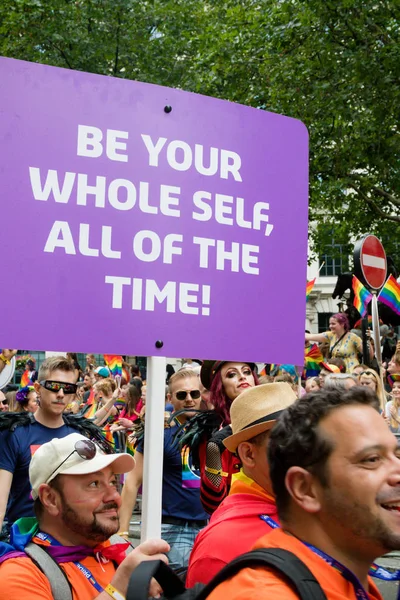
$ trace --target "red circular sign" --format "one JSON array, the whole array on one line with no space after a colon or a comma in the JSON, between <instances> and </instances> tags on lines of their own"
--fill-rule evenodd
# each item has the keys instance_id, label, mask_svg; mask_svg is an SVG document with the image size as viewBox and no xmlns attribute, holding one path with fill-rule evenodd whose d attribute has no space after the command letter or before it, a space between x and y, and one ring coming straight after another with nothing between
<instances>
[{"instance_id":1,"label":"red circular sign","mask_svg":"<svg viewBox=\"0 0 400 600\"><path fill-rule=\"evenodd\" d=\"M378 289L382 287L385 282L387 274L387 267L386 254L383 246L379 239L373 235L367 235L363 241L360 253L360 267L365 280L370 287L374 289Z\"/></svg>"}]
</instances>

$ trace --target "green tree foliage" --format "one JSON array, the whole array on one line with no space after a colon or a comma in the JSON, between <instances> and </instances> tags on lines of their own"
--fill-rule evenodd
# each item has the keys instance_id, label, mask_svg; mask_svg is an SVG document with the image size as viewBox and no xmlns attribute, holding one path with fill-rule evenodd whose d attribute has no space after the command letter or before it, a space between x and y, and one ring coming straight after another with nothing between
<instances>
[{"instance_id":1,"label":"green tree foliage","mask_svg":"<svg viewBox=\"0 0 400 600\"><path fill-rule=\"evenodd\" d=\"M317 226L310 229L315 252L322 253L327 227L332 227L338 240L373 231L384 239L389 251L396 254L400 217L400 146L399 139L400 93L400 3L395 0L29 0L2 0L0 7L0 51L2 55L69 68L166 85L234 101L301 119L310 131L310 218Z\"/></svg>"}]
</instances>

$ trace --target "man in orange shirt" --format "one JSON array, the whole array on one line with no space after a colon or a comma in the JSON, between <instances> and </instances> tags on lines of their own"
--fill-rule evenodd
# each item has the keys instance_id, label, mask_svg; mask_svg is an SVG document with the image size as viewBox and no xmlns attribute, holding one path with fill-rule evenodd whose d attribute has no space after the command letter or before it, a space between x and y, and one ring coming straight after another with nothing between
<instances>
[{"instance_id":1,"label":"man in orange shirt","mask_svg":"<svg viewBox=\"0 0 400 600\"><path fill-rule=\"evenodd\" d=\"M130 543L111 543L109 538L119 531L119 511L121 500L117 487L117 474L128 472L134 467L134 460L129 454L104 454L98 446L82 435L74 433L60 439L55 439L42 445L35 453L30 464L29 473L36 517L19 519L11 528L11 545L0 544L0 587L2 600L14 600L19 597L28 600L46 600L57 597L54 585L60 586L67 579L66 595L61 593L63 600L69 596L74 600L124 600L130 575L139 562L145 558L166 559L162 553L169 551L169 545L161 540L150 540L126 555ZM41 552L36 546L44 548L55 573L47 578L43 571L30 559L30 541L34 550Z\"/></svg>"},{"instance_id":2,"label":"man in orange shirt","mask_svg":"<svg viewBox=\"0 0 400 600\"><path fill-rule=\"evenodd\" d=\"M278 516L270 479L267 458L267 445L271 429L275 423L278 415L297 399L289 383L270 383L249 388L243 391L233 402L230 409L231 424L233 434L222 441L231 453L235 453L240 459L242 466L239 473L233 475L229 494L212 515L209 523L197 536L190 558L186 584L189 588L198 583L207 583L228 563L242 553L249 551L262 534L272 529L260 520L260 515L267 514L276 520Z\"/></svg>"},{"instance_id":3,"label":"man in orange shirt","mask_svg":"<svg viewBox=\"0 0 400 600\"><path fill-rule=\"evenodd\" d=\"M319 582L328 600L381 600L381 595L368 575L369 568L376 558L392 550L400 550L400 462L397 441L378 412L378 399L368 390L355 387L346 392L321 390L304 397L284 411L271 433L269 445L270 474L282 527L263 537L256 543L255 548L282 548L290 551L305 563ZM237 600L278 598L282 600L295 600L299 598L283 577L271 569L261 568L247 568L220 586L209 596L210 600Z\"/></svg>"}]
</instances>

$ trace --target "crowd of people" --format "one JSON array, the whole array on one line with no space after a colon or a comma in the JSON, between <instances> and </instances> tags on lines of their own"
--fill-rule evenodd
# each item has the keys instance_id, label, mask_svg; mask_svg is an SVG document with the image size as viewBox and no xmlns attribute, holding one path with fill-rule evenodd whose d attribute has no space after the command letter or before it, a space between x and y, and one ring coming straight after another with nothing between
<instances>
[{"instance_id":1,"label":"crowd of people","mask_svg":"<svg viewBox=\"0 0 400 600\"><path fill-rule=\"evenodd\" d=\"M133 549L129 540L130 522L143 481L146 382L138 366L124 363L121 377L114 377L107 366L97 366L94 355L87 355L83 370L75 353L46 359L36 372L34 364L28 365L29 384L14 392L0 392L0 518L2 528L0 550L0 586L5 600L17 597L58 600L62 583L66 578L72 600L125 599L131 571L143 560L162 558L190 586L208 583L228 562L253 548L281 548L290 551L308 567L328 598L380 599L380 593L370 575L383 572L372 566L374 559L400 546L400 457L394 433L400 432L400 348L396 348L386 368L372 369L373 347L363 358L360 338L349 330L345 315L333 315L328 333L306 334L305 343L330 344L318 375L303 377L307 372L290 365L267 365L261 370L254 363L184 359L181 370L166 372L161 540L151 540ZM213 600L227 597L242 600L249 597L294 599L298 597L286 579L272 569L246 567L211 593ZM0 353L0 373L16 351L5 349ZM42 554L50 556L56 571L50 572ZM162 590L153 582L152 594Z\"/></svg>"}]
</instances>

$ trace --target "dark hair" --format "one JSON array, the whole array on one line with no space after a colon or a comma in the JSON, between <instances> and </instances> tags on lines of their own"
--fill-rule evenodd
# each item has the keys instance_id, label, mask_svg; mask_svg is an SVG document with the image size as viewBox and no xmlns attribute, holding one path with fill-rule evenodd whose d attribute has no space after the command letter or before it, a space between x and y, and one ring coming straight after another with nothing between
<instances>
[{"instance_id":1,"label":"dark hair","mask_svg":"<svg viewBox=\"0 0 400 600\"><path fill-rule=\"evenodd\" d=\"M141 377L141 374L139 366L136 364L132 365L131 366L131 371L132 377Z\"/></svg>"},{"instance_id":2,"label":"dark hair","mask_svg":"<svg viewBox=\"0 0 400 600\"><path fill-rule=\"evenodd\" d=\"M371 390L356 386L345 392L341 390L321 390L307 394L297 401L282 413L272 431L268 447L268 456L270 468L270 475L280 518L283 519L289 504L290 496L285 485L286 474L290 467L298 466L308 470L325 486L328 482L326 466L327 461L334 448L332 440L323 437L319 429L320 421L337 408L350 405L367 405L379 411L379 400Z\"/></svg>"},{"instance_id":3,"label":"dark hair","mask_svg":"<svg viewBox=\"0 0 400 600\"><path fill-rule=\"evenodd\" d=\"M126 412L130 417L136 410L137 405L141 397L140 391L137 386L132 384L128 387L126 393L127 397Z\"/></svg>"},{"instance_id":4,"label":"dark hair","mask_svg":"<svg viewBox=\"0 0 400 600\"><path fill-rule=\"evenodd\" d=\"M210 388L210 402L214 407L215 412L221 417L223 426L230 424L230 408L233 401L225 394L221 374L221 368L219 368L212 381ZM255 371L251 371L254 379L255 385L259 385L259 380Z\"/></svg>"}]
</instances>

